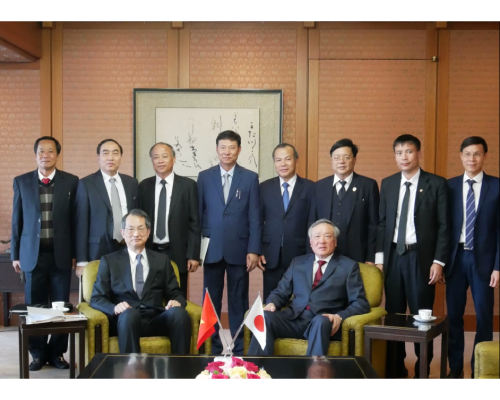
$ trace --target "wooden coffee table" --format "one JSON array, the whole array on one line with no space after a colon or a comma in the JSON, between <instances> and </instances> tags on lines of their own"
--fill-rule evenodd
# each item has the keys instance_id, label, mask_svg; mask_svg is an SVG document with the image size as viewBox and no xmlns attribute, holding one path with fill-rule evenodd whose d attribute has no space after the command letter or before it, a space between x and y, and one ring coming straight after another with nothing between
<instances>
[{"instance_id":1,"label":"wooden coffee table","mask_svg":"<svg viewBox=\"0 0 500 400\"><path fill-rule=\"evenodd\" d=\"M85 332L87 320L63 322L54 322L31 324L26 324L26 316L20 316L18 325L19 333L19 355L20 379L29 379L29 336L39 336L57 334L69 334L69 345L70 357L69 364L70 378L75 378L75 334L79 333L79 362L78 364L80 372L85 362Z\"/></svg>"},{"instance_id":2,"label":"wooden coffee table","mask_svg":"<svg viewBox=\"0 0 500 400\"><path fill-rule=\"evenodd\" d=\"M214 361L214 356L200 355L184 355L130 354L111 354L97 353L78 378L106 379L123 378L193 379L204 370L208 363ZM257 357L243 356L243 360L252 362L260 368L264 368L269 373L273 379L336 378L344 379L349 378L359 379L372 378L378 378L376 372L364 357L331 357L281 356Z\"/></svg>"},{"instance_id":3,"label":"wooden coffee table","mask_svg":"<svg viewBox=\"0 0 500 400\"><path fill-rule=\"evenodd\" d=\"M436 338L437 336L442 335L441 350L441 364L440 377L445 379L447 371L448 333L449 325L447 317L440 317L429 323L419 323L415 324L416 321L412 315L404 314L389 314L381 319L381 324L365 325L364 329L365 339L365 356L371 364L371 339L381 339L389 341L398 341L420 343L420 353L419 357L420 363L419 378L423 379L427 378L427 364L428 352L427 343ZM388 366L392 361L388 360Z\"/></svg>"}]
</instances>

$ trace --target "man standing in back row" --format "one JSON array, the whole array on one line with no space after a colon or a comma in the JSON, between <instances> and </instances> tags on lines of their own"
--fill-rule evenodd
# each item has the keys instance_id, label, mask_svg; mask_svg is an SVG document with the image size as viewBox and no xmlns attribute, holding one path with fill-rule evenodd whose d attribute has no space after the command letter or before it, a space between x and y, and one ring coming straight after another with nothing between
<instances>
[{"instance_id":1,"label":"man standing in back row","mask_svg":"<svg viewBox=\"0 0 500 400\"><path fill-rule=\"evenodd\" d=\"M406 134L398 137L394 142L393 147L396 163L401 172L388 177L382 180L380 196L380 206L376 261L377 267L383 270L385 277L386 310L390 313L405 313L408 306L411 314L418 314L418 309L433 309L435 293L435 284L442 281L442 269L448 259L448 240L449 229L447 219L447 188L445 178L423 171L419 166L421 144L419 138ZM409 375L404 363L405 355L405 342L397 342L397 377L404 377ZM428 346L428 366L420 365L418 359L415 366L415 377L428 377L430 363L433 356L432 340ZM419 356L419 345L415 343L415 354Z\"/></svg>"},{"instance_id":2,"label":"man standing in back row","mask_svg":"<svg viewBox=\"0 0 500 400\"><path fill-rule=\"evenodd\" d=\"M199 206L197 183L192 179L176 175L173 171L175 160L175 152L169 144L163 143L156 143L150 150L150 155L156 175L142 181L139 186L139 207L151 218L151 233L147 241L146 247L166 255L177 264L180 280L180 288L187 299L188 272L195 272L199 265L200 243Z\"/></svg>"},{"instance_id":3,"label":"man standing in back row","mask_svg":"<svg viewBox=\"0 0 500 400\"><path fill-rule=\"evenodd\" d=\"M331 220L340 231L340 235L337 240L336 252L359 262L370 264L374 265L378 222L379 192L377 182L370 178L354 173L354 167L357 161L358 147L349 139L341 139L334 144L330 151L332 169L335 174L316 182L315 187L315 210L308 220L310 224L319 219L323 218Z\"/></svg>"},{"instance_id":4,"label":"man standing in back row","mask_svg":"<svg viewBox=\"0 0 500 400\"><path fill-rule=\"evenodd\" d=\"M273 159L278 176L265 181L260 184L260 201L262 224L262 254L259 261L259 266L263 271L264 299L266 299L277 286L294 257L306 254L307 243L308 217L312 207L314 183L307 179L302 178L296 174L296 165L298 161L298 153L292 145L285 143L281 143L273 150Z\"/></svg>"},{"instance_id":5,"label":"man standing in back row","mask_svg":"<svg viewBox=\"0 0 500 400\"><path fill-rule=\"evenodd\" d=\"M90 261L99 260L102 256L119 250L126 245L121 233L121 219L129 210L137 208L138 202L138 183L136 179L124 174L118 173L123 152L121 145L113 139L105 139L98 144L97 153L100 170L80 180L77 191L76 204L77 209L76 238L77 274L81 274L85 265Z\"/></svg>"},{"instance_id":6,"label":"man standing in back row","mask_svg":"<svg viewBox=\"0 0 500 400\"><path fill-rule=\"evenodd\" d=\"M258 266L258 258L261 251L261 234L258 175L238 165L237 160L241 150L241 136L233 131L228 130L220 133L216 140L216 150L220 164L199 173L198 184L200 215L200 223L203 237L211 238L204 262L204 288L208 288L216 311L220 318L224 285L224 275L227 274L228 309L231 336L234 337L243 320L244 314L248 309L249 272ZM217 327L213 337L213 354L220 354L223 350ZM235 341L233 351L235 355L243 355L243 329Z\"/></svg>"},{"instance_id":7,"label":"man standing in back row","mask_svg":"<svg viewBox=\"0 0 500 400\"><path fill-rule=\"evenodd\" d=\"M32 305L46 305L56 301L69 302L71 274L75 256L74 233L75 199L78 177L56 169L56 163L61 150L61 144L53 137L45 136L36 140L34 150L38 169L15 178L13 186L14 193L12 219L11 256L16 273L25 273L25 303ZM47 335L29 337L29 350L33 358L29 368L30 372L40 370L47 362L60 369L67 369L70 365L62 358L68 346L68 334L52 335L47 343Z\"/></svg>"},{"instance_id":8,"label":"man standing in back row","mask_svg":"<svg viewBox=\"0 0 500 400\"><path fill-rule=\"evenodd\" d=\"M474 346L481 341L493 341L494 290L499 284L499 179L484 173L483 166L488 150L487 142L481 137L474 136L465 139L460 148L460 157L465 171L463 175L448 180L450 222L450 257L446 272L446 291L447 309L450 326L448 354L450 370L448 378L463 378L464 346L464 324L463 317L467 300L467 290L470 286L475 309L477 325ZM474 347L472 353L472 374L474 374Z\"/></svg>"}]
</instances>

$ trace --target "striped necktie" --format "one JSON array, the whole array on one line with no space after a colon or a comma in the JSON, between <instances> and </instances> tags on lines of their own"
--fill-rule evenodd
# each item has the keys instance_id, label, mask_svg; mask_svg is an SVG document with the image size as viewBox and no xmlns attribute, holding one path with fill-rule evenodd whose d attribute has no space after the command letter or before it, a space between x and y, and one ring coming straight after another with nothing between
<instances>
[{"instance_id":1,"label":"striped necktie","mask_svg":"<svg viewBox=\"0 0 500 400\"><path fill-rule=\"evenodd\" d=\"M473 250L474 246L474 228L476 216L475 203L475 199L473 185L476 181L470 179L466 181L469 184L469 188L466 199L466 217L465 240L465 246L471 250Z\"/></svg>"}]
</instances>

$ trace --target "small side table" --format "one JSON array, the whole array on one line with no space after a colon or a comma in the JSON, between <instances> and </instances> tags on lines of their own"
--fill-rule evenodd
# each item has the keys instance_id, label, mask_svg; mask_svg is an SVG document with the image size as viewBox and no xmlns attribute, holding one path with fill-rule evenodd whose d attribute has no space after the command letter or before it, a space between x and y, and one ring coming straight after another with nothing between
<instances>
[{"instance_id":1,"label":"small side table","mask_svg":"<svg viewBox=\"0 0 500 400\"><path fill-rule=\"evenodd\" d=\"M83 371L85 360L85 332L87 320L64 322L52 322L32 324L26 324L26 316L20 316L18 325L19 335L19 355L20 379L29 379L29 353L28 349L29 345L28 341L30 336L34 336L58 334L69 334L69 345L70 357L69 364L70 378L75 378L75 334L79 333L79 372Z\"/></svg>"},{"instance_id":2,"label":"small side table","mask_svg":"<svg viewBox=\"0 0 500 400\"><path fill-rule=\"evenodd\" d=\"M389 314L381 319L381 323L377 325L366 325L364 328L364 335L365 356L371 364L371 339L380 339L390 341L398 341L420 343L420 365L419 378L423 379L427 378L427 364L428 352L427 343L442 334L441 351L441 362L440 377L445 379L447 371L448 333L449 325L448 317L440 317L429 323L422 323L414 324L416 321L412 315L402 314Z\"/></svg>"}]
</instances>

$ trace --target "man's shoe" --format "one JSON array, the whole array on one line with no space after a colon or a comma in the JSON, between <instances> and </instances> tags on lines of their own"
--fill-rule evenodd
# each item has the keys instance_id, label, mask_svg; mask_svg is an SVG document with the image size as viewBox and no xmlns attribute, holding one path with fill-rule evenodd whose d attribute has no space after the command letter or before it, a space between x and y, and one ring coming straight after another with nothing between
<instances>
[{"instance_id":1,"label":"man's shoe","mask_svg":"<svg viewBox=\"0 0 500 400\"><path fill-rule=\"evenodd\" d=\"M396 375L397 378L404 378L408 377L408 371L406 367L404 367L402 368L397 370Z\"/></svg>"},{"instance_id":2,"label":"man's shoe","mask_svg":"<svg viewBox=\"0 0 500 400\"><path fill-rule=\"evenodd\" d=\"M36 358L30 363L29 367L29 371L38 371L42 369L42 367L47 363L40 358Z\"/></svg>"},{"instance_id":3,"label":"man's shoe","mask_svg":"<svg viewBox=\"0 0 500 400\"><path fill-rule=\"evenodd\" d=\"M62 356L54 356L49 359L49 364L54 366L59 369L69 369L69 365L64 359Z\"/></svg>"},{"instance_id":4,"label":"man's shoe","mask_svg":"<svg viewBox=\"0 0 500 400\"><path fill-rule=\"evenodd\" d=\"M456 370L458 371L451 370L447 376L448 379L463 379L464 377L464 373L463 369L461 370Z\"/></svg>"}]
</instances>

